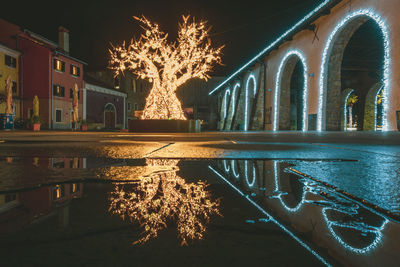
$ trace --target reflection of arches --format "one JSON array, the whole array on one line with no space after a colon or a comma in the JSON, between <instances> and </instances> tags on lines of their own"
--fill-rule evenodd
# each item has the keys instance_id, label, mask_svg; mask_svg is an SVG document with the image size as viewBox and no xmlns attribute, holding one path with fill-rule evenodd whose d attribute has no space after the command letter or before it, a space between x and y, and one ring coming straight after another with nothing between
<instances>
[{"instance_id":1,"label":"reflection of arches","mask_svg":"<svg viewBox=\"0 0 400 267\"><path fill-rule=\"evenodd\" d=\"M254 186L257 179L257 177L256 162L252 162L252 179L250 182L249 177L249 165L249 161L247 160L245 160L244 165L244 171L245 179L247 184L250 188Z\"/></svg>"},{"instance_id":2,"label":"reflection of arches","mask_svg":"<svg viewBox=\"0 0 400 267\"><path fill-rule=\"evenodd\" d=\"M275 186L275 190L278 194L277 197L285 209L290 212L296 212L304 205L305 197L307 192L305 188L303 182L299 181L298 177L291 173L288 173L289 183L290 188L291 186L291 192L294 196L291 200L283 196L288 195L289 192L280 191L281 187L280 179L282 179L281 172L282 167L280 166L278 161L274 161L273 164L274 174ZM292 202L293 203L288 203L288 200Z\"/></svg>"},{"instance_id":3,"label":"reflection of arches","mask_svg":"<svg viewBox=\"0 0 400 267\"><path fill-rule=\"evenodd\" d=\"M367 95L365 104L364 121L364 126L363 130L372 131L377 129L378 112L377 107L377 97L384 85L380 82L378 82L369 90Z\"/></svg>"},{"instance_id":4,"label":"reflection of arches","mask_svg":"<svg viewBox=\"0 0 400 267\"><path fill-rule=\"evenodd\" d=\"M274 131L281 130L289 130L291 126L291 104L298 102L295 106L296 111L295 112L296 121L301 122L296 125L296 129L305 131L307 123L307 101L308 87L307 64L303 53L299 50L290 50L283 58L279 67L276 79L274 103L274 120L273 129ZM294 85L292 80L294 72L299 68L299 76L302 77L303 88L298 88L299 92L293 95L292 88ZM293 96L299 101L293 101ZM300 72L302 67L302 73Z\"/></svg>"},{"instance_id":5,"label":"reflection of arches","mask_svg":"<svg viewBox=\"0 0 400 267\"><path fill-rule=\"evenodd\" d=\"M360 220L349 221L345 210L341 210L329 208L323 208L322 213L328 228L334 238L346 249L354 253L361 254L367 253L376 248L382 241L383 236L382 232L389 220L374 214L369 214L369 216L374 215L374 219L376 226L372 225L365 221L364 223L365 217L359 218ZM359 238L351 238L351 232Z\"/></svg>"},{"instance_id":6,"label":"reflection of arches","mask_svg":"<svg viewBox=\"0 0 400 267\"><path fill-rule=\"evenodd\" d=\"M371 19L377 24L382 32L383 38L384 57L383 70L383 81L385 90L384 101L384 116L383 120L386 129L388 129L387 120L387 108L388 104L386 100L388 99L390 83L389 79L390 73L390 47L388 29L386 24L379 15L372 10L368 9L363 9L354 12L346 16L343 20L338 23L330 35L322 55L321 72L319 82L319 96L318 105L317 130L320 131L324 129L329 130L339 130L340 126L340 102L341 80L341 67L344 51L350 39L360 26Z\"/></svg>"},{"instance_id":7,"label":"reflection of arches","mask_svg":"<svg viewBox=\"0 0 400 267\"><path fill-rule=\"evenodd\" d=\"M245 90L245 105L244 124L244 131L246 131L248 130L249 122L249 114L250 116L249 106L251 105L250 100L250 95L249 97L250 91L249 93L250 87L250 85L251 83L253 88L251 96L253 99L256 95L257 91L257 83L254 74L250 74L248 78L247 78Z\"/></svg>"},{"instance_id":8,"label":"reflection of arches","mask_svg":"<svg viewBox=\"0 0 400 267\"><path fill-rule=\"evenodd\" d=\"M223 160L223 163L225 171L228 173L230 172L230 167L227 163L227 160Z\"/></svg>"},{"instance_id":9,"label":"reflection of arches","mask_svg":"<svg viewBox=\"0 0 400 267\"><path fill-rule=\"evenodd\" d=\"M347 103L350 96L354 91L354 89L352 89L348 88L348 89L343 90L341 94L341 129L344 131L348 130L347 129L347 122L348 124L347 117L348 117L347 110Z\"/></svg>"},{"instance_id":10,"label":"reflection of arches","mask_svg":"<svg viewBox=\"0 0 400 267\"><path fill-rule=\"evenodd\" d=\"M112 129L116 128L116 110L115 105L111 103L107 103L105 106L104 111L104 127L107 129Z\"/></svg>"},{"instance_id":11,"label":"reflection of arches","mask_svg":"<svg viewBox=\"0 0 400 267\"><path fill-rule=\"evenodd\" d=\"M231 164L232 172L235 178L239 178L240 174L240 172L236 169L237 163L236 165L237 161L238 160L231 160Z\"/></svg>"}]
</instances>

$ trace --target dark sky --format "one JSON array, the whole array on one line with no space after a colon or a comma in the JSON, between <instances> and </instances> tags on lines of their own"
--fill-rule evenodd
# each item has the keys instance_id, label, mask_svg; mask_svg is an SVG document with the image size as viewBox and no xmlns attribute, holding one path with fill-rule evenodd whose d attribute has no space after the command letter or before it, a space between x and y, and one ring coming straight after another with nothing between
<instances>
[{"instance_id":1,"label":"dark sky","mask_svg":"<svg viewBox=\"0 0 400 267\"><path fill-rule=\"evenodd\" d=\"M89 69L103 68L107 65L109 42L119 44L124 40L128 41L134 36L139 36L140 29L132 17L143 15L160 24L161 28L168 33L171 39L176 38L177 24L183 14L190 14L198 18L207 20L212 27L211 35L213 43L217 45L225 44L223 59L224 66L216 68L214 75L227 75L235 70L258 52L322 1L320 0L266 0L260 1L244 0L184 1L136 0L124 1L120 0L106 1L102 0L37 1L20 1L14 0L2 5L0 9L0 17L44 36L53 41L57 41L57 31L59 24L70 29L71 55L89 63Z\"/></svg>"}]
</instances>

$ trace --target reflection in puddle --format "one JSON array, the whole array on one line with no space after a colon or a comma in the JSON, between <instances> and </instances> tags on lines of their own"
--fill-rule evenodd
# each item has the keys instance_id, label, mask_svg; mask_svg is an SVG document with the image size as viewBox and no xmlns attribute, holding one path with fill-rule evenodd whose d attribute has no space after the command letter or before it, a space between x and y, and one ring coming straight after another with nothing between
<instances>
[{"instance_id":1,"label":"reflection in puddle","mask_svg":"<svg viewBox=\"0 0 400 267\"><path fill-rule=\"evenodd\" d=\"M338 192L335 188L330 188L319 182L301 175L295 170L295 162L273 161L224 160L209 167L213 172L265 214L269 215L271 221L278 225L282 224L281 228L290 232L287 227L296 231L296 235L288 233L301 244L311 244L310 250L315 256L321 247L328 249L328 253L340 262L352 265L378 265L383 264L382 260L394 263L387 255L389 251L396 251L398 244L393 246L393 241L388 240L388 233L392 232L398 236L400 230L398 222L377 209L373 209L363 201L354 200L349 195ZM397 258L397 253L393 253L392 257ZM371 253L376 256L371 259ZM352 253L353 257L348 257Z\"/></svg>"},{"instance_id":2,"label":"reflection in puddle","mask_svg":"<svg viewBox=\"0 0 400 267\"><path fill-rule=\"evenodd\" d=\"M116 185L114 190L110 195L110 204L109 211L120 216L123 219L127 219L133 223L139 223L144 230L141 238L132 244L144 243L152 238L157 237L159 231L166 228L169 221L176 219L178 235L181 240L181 245L187 245L189 240L202 239L206 230L206 225L209 221L211 216L215 214L221 215L219 211L219 199L213 201L207 188L207 184L201 181L194 183L188 183L175 173L179 170L177 167L171 170L158 172L142 178L130 184L120 185ZM177 166L179 160L155 160L147 159L148 166Z\"/></svg>"},{"instance_id":3,"label":"reflection in puddle","mask_svg":"<svg viewBox=\"0 0 400 267\"><path fill-rule=\"evenodd\" d=\"M53 186L45 187L33 190L11 193L0 194L0 233L8 233L17 231L28 225L44 220L56 215L58 216L59 228L66 228L69 224L69 209L70 201L73 199L81 198L83 193L83 183L70 183L68 184L60 184Z\"/></svg>"},{"instance_id":4,"label":"reflection in puddle","mask_svg":"<svg viewBox=\"0 0 400 267\"><path fill-rule=\"evenodd\" d=\"M190 241L204 238L210 220L220 214L220 199L211 195L208 182L229 196L223 200L230 208L223 210L226 219L231 209L236 216L220 225L217 233L231 229L232 236L243 237L239 221L255 227L272 227L276 225L326 265L342 264L352 266L384 266L395 265L400 259L399 250L400 223L397 216L367 203L301 172L298 168L306 163L297 161L271 160L241 160L185 161L162 159L122 159L65 157L55 158L31 157L5 157L0 159L0 233L15 233L37 222L49 221L46 218L57 218L39 230L32 244L41 243L41 235L51 234L42 240L56 240L55 236L73 234L92 241L109 231L111 236L116 236L116 244L121 243L120 238L125 238L125 244L131 248L131 243L142 244L158 236L162 241L161 232L176 223L178 235L181 245L188 245ZM231 191L220 187L222 181L246 200L237 202ZM249 203L257 209L251 217L247 215ZM256 238L271 238L263 232L257 232ZM131 236L131 231L140 228L142 235ZM215 229L210 229L209 244L215 242L211 235ZM89 220L88 211L99 216ZM56 234L47 228L56 225ZM93 226L104 223L101 228L92 230ZM199 175L208 183L196 180ZM231 239L231 245L236 246L236 239ZM147 248L152 249L157 242L147 242L153 244ZM233 222L237 222L236 228L229 226ZM11 235L7 242L11 242L15 236ZM87 227L81 228L87 219ZM127 229L128 234L120 229ZM20 244L25 244L22 238Z\"/></svg>"}]
</instances>

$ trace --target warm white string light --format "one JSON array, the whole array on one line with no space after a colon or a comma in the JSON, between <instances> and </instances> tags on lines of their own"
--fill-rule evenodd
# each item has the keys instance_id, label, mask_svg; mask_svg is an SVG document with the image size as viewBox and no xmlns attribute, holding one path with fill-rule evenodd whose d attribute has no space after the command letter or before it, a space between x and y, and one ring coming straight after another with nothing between
<instances>
[{"instance_id":1,"label":"warm white string light","mask_svg":"<svg viewBox=\"0 0 400 267\"><path fill-rule=\"evenodd\" d=\"M114 47L110 50L110 68L118 74L127 70L138 76L139 78L148 80L152 84L152 88L146 100L146 104L143 112L142 119L175 119L186 120L179 100L176 95L177 88L192 78L197 78L207 80L214 64L221 64L221 54L223 46L216 48L212 48L209 33L210 29L204 21L197 22L193 19L189 21L189 16L183 16L183 22L179 24L178 35L177 41L173 43L169 43L167 39L168 35L160 30L159 25L151 22L144 16L140 18L135 17L142 25L144 32L138 40L133 39L126 48L125 41L122 46Z\"/></svg>"}]
</instances>

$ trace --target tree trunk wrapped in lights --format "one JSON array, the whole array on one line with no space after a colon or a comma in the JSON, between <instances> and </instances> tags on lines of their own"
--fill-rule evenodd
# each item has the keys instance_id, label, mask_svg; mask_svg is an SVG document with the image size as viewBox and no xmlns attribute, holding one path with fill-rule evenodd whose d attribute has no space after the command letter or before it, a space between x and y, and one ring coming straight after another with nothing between
<instances>
[{"instance_id":1,"label":"tree trunk wrapped in lights","mask_svg":"<svg viewBox=\"0 0 400 267\"><path fill-rule=\"evenodd\" d=\"M183 21L179 25L177 42L171 43L167 41L168 34L161 31L158 24L151 22L143 16L142 18L133 17L141 23L145 33L137 40L132 39L130 44L127 47L124 42L122 46L113 47L110 51L111 56L110 63L110 68L115 71L116 75L127 70L138 76L139 78L148 80L152 84L152 88L146 100L146 104L143 112L142 119L175 119L186 120L179 100L176 95L177 88L192 78L197 78L207 80L214 64L221 64L221 53L223 46L216 48L212 47L208 34L210 29L204 21L197 22L193 19L189 21L189 16L183 16Z\"/></svg>"}]
</instances>

